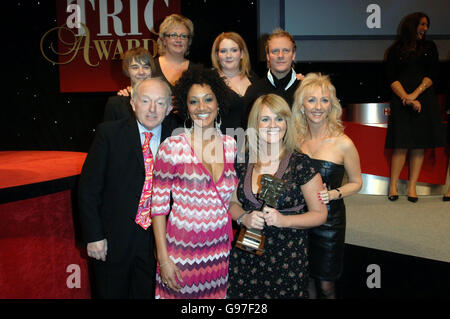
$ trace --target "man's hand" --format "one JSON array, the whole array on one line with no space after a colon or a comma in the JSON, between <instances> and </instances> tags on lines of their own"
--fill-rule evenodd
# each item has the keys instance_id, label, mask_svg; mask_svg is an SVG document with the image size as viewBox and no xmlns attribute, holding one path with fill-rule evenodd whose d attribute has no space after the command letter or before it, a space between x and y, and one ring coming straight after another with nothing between
<instances>
[{"instance_id":1,"label":"man's hand","mask_svg":"<svg viewBox=\"0 0 450 319\"><path fill-rule=\"evenodd\" d=\"M106 238L104 239L99 241L93 242L87 244L87 252L88 256L94 258L98 260L106 261L107 249L107 242Z\"/></svg>"}]
</instances>

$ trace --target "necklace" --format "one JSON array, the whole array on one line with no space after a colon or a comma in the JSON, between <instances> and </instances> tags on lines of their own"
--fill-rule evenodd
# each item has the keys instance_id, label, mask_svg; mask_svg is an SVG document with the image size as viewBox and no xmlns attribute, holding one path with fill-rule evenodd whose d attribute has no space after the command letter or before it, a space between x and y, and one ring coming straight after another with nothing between
<instances>
[{"instance_id":1,"label":"necklace","mask_svg":"<svg viewBox=\"0 0 450 319\"><path fill-rule=\"evenodd\" d=\"M239 95L242 96L244 95L246 90L248 86L243 77L239 74L239 70L238 70L233 73L226 73L223 71L221 71L221 75L225 77L225 81L228 86L235 92Z\"/></svg>"}]
</instances>

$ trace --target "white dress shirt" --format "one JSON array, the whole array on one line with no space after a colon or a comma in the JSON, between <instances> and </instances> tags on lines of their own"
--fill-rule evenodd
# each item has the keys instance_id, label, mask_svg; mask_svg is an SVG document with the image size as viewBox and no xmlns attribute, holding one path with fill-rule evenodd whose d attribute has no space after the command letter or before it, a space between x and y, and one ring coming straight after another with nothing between
<instances>
[{"instance_id":1,"label":"white dress shirt","mask_svg":"<svg viewBox=\"0 0 450 319\"><path fill-rule=\"evenodd\" d=\"M161 137L162 125L161 124L156 127L152 130L149 130L142 125L138 120L137 122L140 135L141 145L143 145L145 141L145 132L151 132L153 135L150 141L150 148L152 152L153 157L155 157L157 153L160 143Z\"/></svg>"}]
</instances>

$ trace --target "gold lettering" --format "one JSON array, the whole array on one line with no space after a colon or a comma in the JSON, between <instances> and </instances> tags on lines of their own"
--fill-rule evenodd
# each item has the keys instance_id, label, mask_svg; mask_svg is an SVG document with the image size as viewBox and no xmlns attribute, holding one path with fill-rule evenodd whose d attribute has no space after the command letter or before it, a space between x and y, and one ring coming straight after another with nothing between
<instances>
[{"instance_id":1,"label":"gold lettering","mask_svg":"<svg viewBox=\"0 0 450 319\"><path fill-rule=\"evenodd\" d=\"M91 63L89 55L90 32L87 26L81 23L81 25L85 30L85 36L76 36L72 29L65 27L66 25L59 27L52 28L43 35L40 42L40 46L41 52L44 58L50 62L56 64L67 64L73 61L77 55L82 48L85 62L90 66L94 67L99 65L99 63L95 64L95 65ZM62 61L58 61L58 59L53 60L46 52L44 45L47 41L51 34L56 31L58 36L58 41L62 44L61 47L67 47L67 51L60 51L56 50L53 42L50 43L49 48L51 53L55 54L59 57L64 56L69 56L68 60ZM70 40L66 40L63 36L63 32L65 33L69 32L68 34L72 36ZM85 40L83 46L80 44Z\"/></svg>"},{"instance_id":2,"label":"gold lettering","mask_svg":"<svg viewBox=\"0 0 450 319\"><path fill-rule=\"evenodd\" d=\"M85 25L81 24L85 31L83 36L77 36L73 29L67 27L65 23L62 27L56 27L49 30L41 37L40 45L41 53L46 60L54 64L68 64L72 62L81 50L86 64L92 67L98 67L101 60L113 60L123 56L124 51L124 47L120 39L115 40L111 39L105 40L92 40L93 47L91 43L90 29ZM126 41L126 45L127 49L143 46L146 49L155 57L157 53L157 42L153 39L145 38L147 39L121 39ZM94 64L91 60L91 49L95 49L99 60ZM52 40L52 35L57 32L58 47ZM55 48L59 47L59 51Z\"/></svg>"},{"instance_id":3,"label":"gold lettering","mask_svg":"<svg viewBox=\"0 0 450 319\"><path fill-rule=\"evenodd\" d=\"M56 64L67 64L73 61L76 56L81 44L81 38L78 38L72 30L63 26L61 27L56 27L51 29L45 33L42 37L40 42L40 46L41 52L44 58L50 62ZM44 49L44 43L46 43L47 37L55 31L57 31L58 38L63 44L68 46L67 51L63 52L57 51L53 42L50 43L49 48L52 53L58 56L69 56L68 60L61 62L57 60L54 60L50 57L48 55ZM62 39L62 31L67 31L71 33L74 39L73 42L67 42ZM72 54L72 56L68 55Z\"/></svg>"},{"instance_id":4,"label":"gold lettering","mask_svg":"<svg viewBox=\"0 0 450 319\"><path fill-rule=\"evenodd\" d=\"M116 56L119 55L119 60L123 55L123 50L120 40L117 40L114 52L112 59L116 59Z\"/></svg>"},{"instance_id":5,"label":"gold lettering","mask_svg":"<svg viewBox=\"0 0 450 319\"><path fill-rule=\"evenodd\" d=\"M143 47L148 50L153 57L155 57L157 54L158 50L157 41L153 39L143 39ZM149 41L150 41L152 45L151 50L149 48Z\"/></svg>"},{"instance_id":6,"label":"gold lettering","mask_svg":"<svg viewBox=\"0 0 450 319\"><path fill-rule=\"evenodd\" d=\"M102 60L104 56L106 60L108 60L111 49L112 44L113 40L93 40L94 45L97 51L99 59ZM109 44L107 49L105 42L106 42ZM100 46L99 44L100 42Z\"/></svg>"},{"instance_id":7,"label":"gold lettering","mask_svg":"<svg viewBox=\"0 0 450 319\"><path fill-rule=\"evenodd\" d=\"M83 53L84 59L86 63L87 64L92 67L96 67L99 66L99 62L98 61L95 65L90 62L90 55L89 55L91 47L90 44L90 32L88 27L82 24L85 29L85 36L84 48Z\"/></svg>"},{"instance_id":8,"label":"gold lettering","mask_svg":"<svg viewBox=\"0 0 450 319\"><path fill-rule=\"evenodd\" d=\"M140 47L140 43L138 39L127 39L127 49L130 50L132 48ZM134 46L133 44L134 42Z\"/></svg>"}]
</instances>

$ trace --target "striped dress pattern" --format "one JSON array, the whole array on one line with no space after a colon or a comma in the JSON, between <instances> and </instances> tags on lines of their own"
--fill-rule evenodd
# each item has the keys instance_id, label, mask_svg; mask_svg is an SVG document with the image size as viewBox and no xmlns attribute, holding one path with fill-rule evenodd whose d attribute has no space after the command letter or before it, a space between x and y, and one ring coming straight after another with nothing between
<instances>
[{"instance_id":1,"label":"striped dress pattern","mask_svg":"<svg viewBox=\"0 0 450 319\"><path fill-rule=\"evenodd\" d=\"M238 181L234 167L234 160L236 152L236 142L231 136L221 135L223 143L225 164L222 175L216 184L210 174L196 155L190 144L188 135L182 134L167 138L160 146L155 161L154 173L153 177L152 216L169 214L166 227L166 236L168 252L171 259L180 270L183 281L178 283L183 287L180 291L176 292L167 287L162 285L159 268L157 268L155 297L163 299L194 299L198 298L207 299L225 298L226 294L228 278L229 256L231 248L231 217L228 212L229 203ZM174 202L170 207L170 197Z\"/></svg>"}]
</instances>

